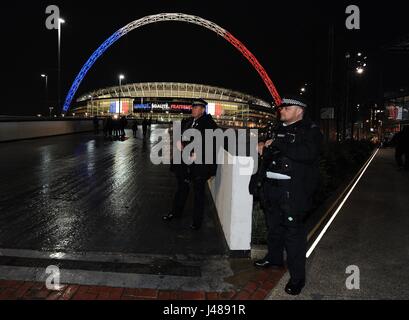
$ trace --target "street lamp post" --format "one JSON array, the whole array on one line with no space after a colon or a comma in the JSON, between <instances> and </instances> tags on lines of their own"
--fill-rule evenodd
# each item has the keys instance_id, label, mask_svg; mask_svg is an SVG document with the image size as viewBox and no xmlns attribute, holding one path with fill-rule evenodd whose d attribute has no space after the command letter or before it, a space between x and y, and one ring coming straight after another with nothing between
<instances>
[{"instance_id":1,"label":"street lamp post","mask_svg":"<svg viewBox=\"0 0 409 320\"><path fill-rule=\"evenodd\" d=\"M92 96L90 95L89 94L88 99L91 99L91 107L88 100L87 102L87 112L91 114L92 117L93 115L93 109Z\"/></svg>"},{"instance_id":2,"label":"street lamp post","mask_svg":"<svg viewBox=\"0 0 409 320\"><path fill-rule=\"evenodd\" d=\"M345 56L347 62L346 63L347 72L346 73L346 85L345 102L344 111L342 117L342 140L345 140L346 136L346 130L348 113L349 105L350 84L350 65L351 55L347 52Z\"/></svg>"},{"instance_id":3,"label":"street lamp post","mask_svg":"<svg viewBox=\"0 0 409 320\"><path fill-rule=\"evenodd\" d=\"M118 109L119 113L119 117L121 113L121 101L122 85L122 81L125 77L125 76L121 74L120 76L119 74L119 107Z\"/></svg>"},{"instance_id":4,"label":"street lamp post","mask_svg":"<svg viewBox=\"0 0 409 320\"><path fill-rule=\"evenodd\" d=\"M355 71L356 75L360 76L365 72L365 68L367 65L366 61L367 57L362 57L362 53L358 53L357 56L358 57L356 63ZM354 121L355 123L354 114L357 114L353 112L352 112L351 117L351 138L354 139ZM358 138L359 140L359 136L358 134Z\"/></svg>"},{"instance_id":5,"label":"street lamp post","mask_svg":"<svg viewBox=\"0 0 409 320\"><path fill-rule=\"evenodd\" d=\"M47 108L48 105L48 75L46 74L41 74L41 77L45 79L45 104Z\"/></svg>"},{"instance_id":6,"label":"street lamp post","mask_svg":"<svg viewBox=\"0 0 409 320\"><path fill-rule=\"evenodd\" d=\"M61 25L65 23L65 20L61 18L59 18L58 21L58 108L61 108Z\"/></svg>"},{"instance_id":7,"label":"street lamp post","mask_svg":"<svg viewBox=\"0 0 409 320\"><path fill-rule=\"evenodd\" d=\"M345 140L346 136L348 117L350 117L351 123L351 139L353 139L354 127L353 111L349 115L350 107L349 109L350 101L350 83L354 72L358 75L362 75L364 73L366 65L366 56L362 58L362 53L358 52L356 55L355 60L351 61L352 57L350 53L347 52L345 56L347 62L346 65L347 70L346 79L345 107L343 114L342 121L343 119L342 125L343 123L342 132L342 139Z\"/></svg>"}]
</instances>

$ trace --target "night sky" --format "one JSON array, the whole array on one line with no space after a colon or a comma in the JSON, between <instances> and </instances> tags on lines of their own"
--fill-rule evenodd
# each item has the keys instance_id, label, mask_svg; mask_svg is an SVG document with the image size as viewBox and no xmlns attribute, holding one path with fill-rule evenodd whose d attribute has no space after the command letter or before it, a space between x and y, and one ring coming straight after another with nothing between
<instances>
[{"instance_id":1,"label":"night sky","mask_svg":"<svg viewBox=\"0 0 409 320\"><path fill-rule=\"evenodd\" d=\"M376 100L381 90L380 82L385 90L409 86L409 54L386 54L379 58L379 49L400 37L409 35L408 13L402 1L374 2L352 1L361 8L361 31L348 31L345 27L345 8L351 2L333 1L239 1L139 1L33 1L1 3L2 18L1 22L2 44L1 64L2 98L0 108L0 115L31 115L49 112L44 104L45 98L44 80L40 76L41 72L49 74L49 99L51 105L56 104L57 94L57 30L47 30L45 26L45 8L52 3L58 5L66 22L62 30L62 103L72 82L84 63L99 45L114 32L130 22L150 14L177 12L196 15L214 22L229 31L247 46L265 68L280 93L297 92L304 83L308 83L310 99L319 107L326 107L328 91L328 37L330 26L334 25L334 101L341 101L345 72L345 51L363 51L368 57L368 70L354 85L355 100L362 103L369 103ZM244 92L272 101L268 91L254 69L236 49L216 34L198 26L180 22L162 22L140 28L122 38L94 65L78 90L79 94L102 87L117 85L119 72L125 74L126 82L172 81L200 83L219 86Z\"/></svg>"}]
</instances>

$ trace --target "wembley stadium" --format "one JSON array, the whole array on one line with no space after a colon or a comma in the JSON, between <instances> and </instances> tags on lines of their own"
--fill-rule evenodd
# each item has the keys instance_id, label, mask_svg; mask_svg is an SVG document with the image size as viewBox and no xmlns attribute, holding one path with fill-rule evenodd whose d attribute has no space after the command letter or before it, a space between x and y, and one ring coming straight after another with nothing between
<instances>
[{"instance_id":1,"label":"wembley stadium","mask_svg":"<svg viewBox=\"0 0 409 320\"><path fill-rule=\"evenodd\" d=\"M219 125L234 127L256 127L263 126L274 118L271 105L267 102L254 96L223 88L207 85L187 83L155 82L149 83L131 83L97 90L81 95L76 101L76 105L71 111L73 115L92 117L116 116L125 115L130 118L140 119L145 118L151 118L153 122L159 123L176 121L190 116L192 99L204 99L208 103L207 112L212 115Z\"/></svg>"}]
</instances>

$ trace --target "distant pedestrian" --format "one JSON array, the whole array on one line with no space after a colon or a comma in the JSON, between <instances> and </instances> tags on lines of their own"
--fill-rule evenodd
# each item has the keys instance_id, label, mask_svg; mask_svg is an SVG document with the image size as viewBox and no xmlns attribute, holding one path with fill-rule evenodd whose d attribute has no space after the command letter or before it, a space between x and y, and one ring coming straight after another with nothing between
<instances>
[{"instance_id":1,"label":"distant pedestrian","mask_svg":"<svg viewBox=\"0 0 409 320\"><path fill-rule=\"evenodd\" d=\"M137 120L134 120L132 126L133 136L135 139L137 134L138 128L138 124Z\"/></svg>"},{"instance_id":2,"label":"distant pedestrian","mask_svg":"<svg viewBox=\"0 0 409 320\"><path fill-rule=\"evenodd\" d=\"M120 136L120 122L118 118L116 117L114 117L113 124L113 130L114 140L119 140Z\"/></svg>"},{"instance_id":3,"label":"distant pedestrian","mask_svg":"<svg viewBox=\"0 0 409 320\"><path fill-rule=\"evenodd\" d=\"M94 130L94 134L99 134L99 120L97 116L94 116L93 120Z\"/></svg>"},{"instance_id":4,"label":"distant pedestrian","mask_svg":"<svg viewBox=\"0 0 409 320\"><path fill-rule=\"evenodd\" d=\"M103 134L105 139L107 138L108 134L108 128L107 123L108 125L108 117L107 117L103 119Z\"/></svg>"},{"instance_id":5,"label":"distant pedestrian","mask_svg":"<svg viewBox=\"0 0 409 320\"><path fill-rule=\"evenodd\" d=\"M409 126L405 126L400 132L396 133L391 142L392 145L395 146L395 159L397 164L399 168L407 170L409 170Z\"/></svg>"},{"instance_id":6,"label":"distant pedestrian","mask_svg":"<svg viewBox=\"0 0 409 320\"><path fill-rule=\"evenodd\" d=\"M107 119L107 125L106 123L107 129L107 131L109 139L112 139L113 135L113 120L112 116L109 116Z\"/></svg>"},{"instance_id":7,"label":"distant pedestrian","mask_svg":"<svg viewBox=\"0 0 409 320\"><path fill-rule=\"evenodd\" d=\"M120 128L121 132L120 131L121 139L124 139L126 135L125 130L125 129L127 126L128 122L126 118L126 116L122 116L120 120L119 119L120 124Z\"/></svg>"},{"instance_id":8,"label":"distant pedestrian","mask_svg":"<svg viewBox=\"0 0 409 320\"><path fill-rule=\"evenodd\" d=\"M142 122L142 126L143 134L144 138L146 136L149 122L148 121L145 117Z\"/></svg>"}]
</instances>

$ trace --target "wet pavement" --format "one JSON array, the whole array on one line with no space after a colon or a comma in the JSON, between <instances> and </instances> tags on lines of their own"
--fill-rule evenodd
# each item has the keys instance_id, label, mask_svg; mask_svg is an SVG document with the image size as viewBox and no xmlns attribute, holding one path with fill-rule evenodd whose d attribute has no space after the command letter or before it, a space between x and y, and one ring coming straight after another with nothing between
<instances>
[{"instance_id":1,"label":"wet pavement","mask_svg":"<svg viewBox=\"0 0 409 320\"><path fill-rule=\"evenodd\" d=\"M378 153L364 175L307 261L307 281L306 286L300 296L294 297L288 296L283 289L289 278L288 273L270 294L269 299L317 299L338 299L342 300L351 299L409 299L409 195L409 172L398 170L395 163L393 149L380 149ZM346 285L347 279L353 273L347 271L348 266L355 266L359 268L359 283L356 277L358 269L354 269L354 280L347 281L356 285L356 289L348 289Z\"/></svg>"},{"instance_id":2,"label":"wet pavement","mask_svg":"<svg viewBox=\"0 0 409 320\"><path fill-rule=\"evenodd\" d=\"M189 197L184 217L165 224L161 218L162 214L167 213L172 203L176 182L167 165L153 165L150 159L151 150L157 148L160 134L168 128L152 126L152 133L144 140L139 130L137 138L129 138L124 141L107 141L102 137L87 133L0 144L0 258L0 299L227 299L264 299L286 270L257 270L249 258L231 258L217 216L209 191L204 195L207 199L204 222L199 231L190 230L193 193ZM56 292L45 288L45 282L50 275L46 268L51 266L58 267L62 288Z\"/></svg>"},{"instance_id":3,"label":"wet pavement","mask_svg":"<svg viewBox=\"0 0 409 320\"><path fill-rule=\"evenodd\" d=\"M226 245L214 209L211 205L206 206L204 225L200 231L189 230L191 220L188 210L192 208L192 197L190 197L185 215L182 219L166 224L161 219L161 215L168 212L171 205L176 182L167 165L153 165L150 160L150 152L159 139L158 133L166 128L153 126L151 134L144 140L140 129L137 138L132 138L132 131L127 132L129 138L125 141L106 141L101 135L97 136L87 133L0 144L0 248L15 249L26 249L55 252L104 252L173 255L177 254L216 255L226 254Z\"/></svg>"}]
</instances>

